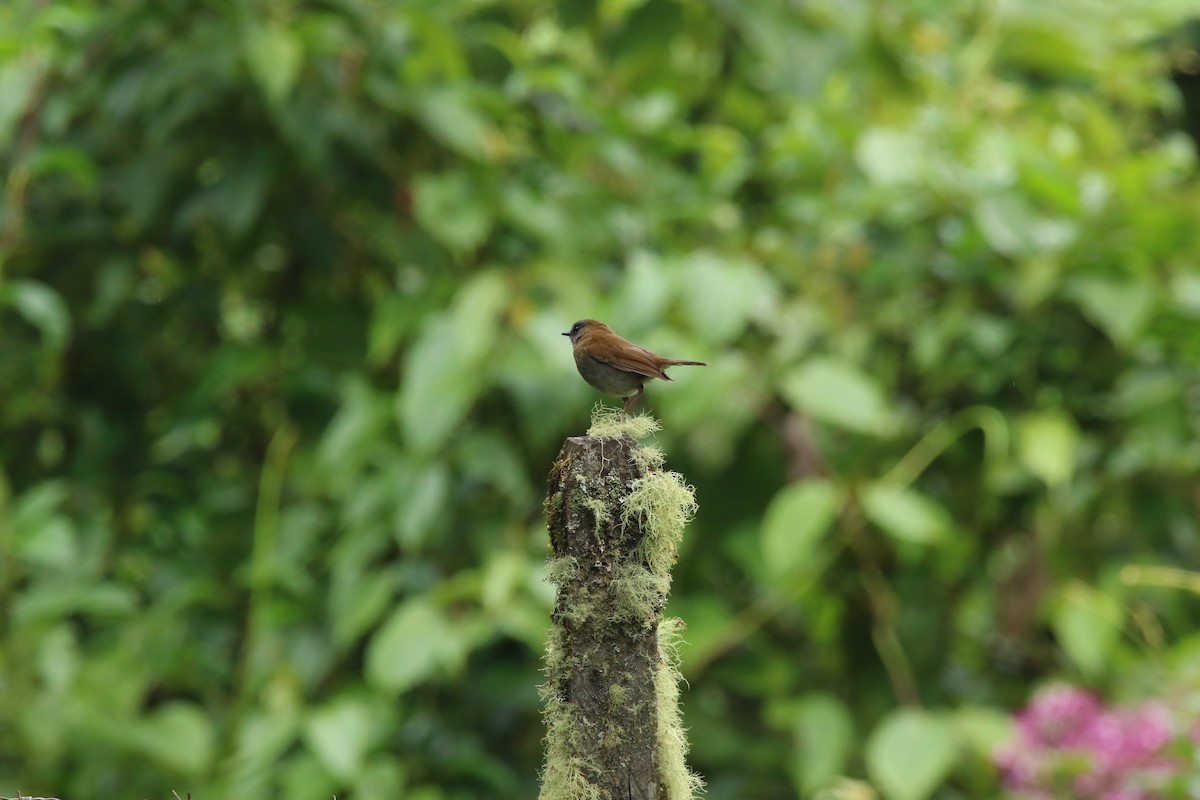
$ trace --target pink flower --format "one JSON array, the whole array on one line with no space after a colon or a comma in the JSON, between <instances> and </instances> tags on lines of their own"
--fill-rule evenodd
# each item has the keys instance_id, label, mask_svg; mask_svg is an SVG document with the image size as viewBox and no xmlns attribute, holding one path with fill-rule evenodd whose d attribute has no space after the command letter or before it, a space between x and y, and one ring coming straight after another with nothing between
<instances>
[{"instance_id":1,"label":"pink flower","mask_svg":"<svg viewBox=\"0 0 1200 800\"><path fill-rule=\"evenodd\" d=\"M1099 800L1154 800L1151 796L1143 792L1129 789L1119 789L1106 792L1098 796Z\"/></svg>"},{"instance_id":2,"label":"pink flower","mask_svg":"<svg viewBox=\"0 0 1200 800\"><path fill-rule=\"evenodd\" d=\"M1029 741L1044 745L1071 745L1079 739L1081 732L1094 723L1101 710L1100 703L1094 695L1069 685L1061 684L1044 689L1037 693L1027 708L1016 716L1018 728Z\"/></svg>"},{"instance_id":3,"label":"pink flower","mask_svg":"<svg viewBox=\"0 0 1200 800\"><path fill-rule=\"evenodd\" d=\"M1094 695L1069 685L1055 685L1036 693L1026 708L1015 715L1017 738L996 751L993 758L1007 789L1028 800L1069 795L1084 800L1155 800L1162 795L1159 790L1185 766L1169 754L1185 727L1174 724L1170 707L1158 701L1137 706L1105 708ZM1196 738L1200 725L1188 732Z\"/></svg>"}]
</instances>

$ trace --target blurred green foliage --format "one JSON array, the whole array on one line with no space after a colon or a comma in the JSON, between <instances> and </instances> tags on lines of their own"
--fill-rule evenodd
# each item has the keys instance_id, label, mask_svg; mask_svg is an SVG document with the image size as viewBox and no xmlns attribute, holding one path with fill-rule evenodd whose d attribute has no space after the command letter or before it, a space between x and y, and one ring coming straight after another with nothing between
<instances>
[{"instance_id":1,"label":"blurred green foliage","mask_svg":"<svg viewBox=\"0 0 1200 800\"><path fill-rule=\"evenodd\" d=\"M1200 187L1180 93L1200 59L1180 32L1191 0L1049 0L668 2L664 0L305 2L11 0L0 11L0 793L168 797L522 798L535 796L541 742L536 683L552 594L543 580L542 482L562 437L582 433L595 395L576 375L562 332L578 317L597 317L659 352L713 363L647 391L672 465L695 483L701 512L684 539L671 611L686 619L684 721L713 800L809 796L844 775L869 781L888 798L997 796L987 755L1035 684L1056 675L1120 696L1200 687L1192 662L1200 607L1182 572L1200 565L1196 483L1200 461Z\"/></svg>"}]
</instances>

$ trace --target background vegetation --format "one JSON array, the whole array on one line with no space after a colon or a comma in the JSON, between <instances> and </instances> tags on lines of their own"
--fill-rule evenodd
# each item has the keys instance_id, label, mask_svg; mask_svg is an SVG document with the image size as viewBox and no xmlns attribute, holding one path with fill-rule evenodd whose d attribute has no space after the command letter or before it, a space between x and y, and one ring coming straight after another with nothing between
<instances>
[{"instance_id":1,"label":"background vegetation","mask_svg":"<svg viewBox=\"0 0 1200 800\"><path fill-rule=\"evenodd\" d=\"M563 438L583 432L596 394L577 377L561 330L592 316L662 353L713 362L647 392L671 465L695 484L701 511L684 539L670 612L686 620L684 719L712 800L806 796L848 775L898 800L999 796L989 752L1037 686L1064 678L1118 702L1165 696L1182 708L1200 692L1198 478L1200 471L1200 197L1195 141L1199 55L1185 28L1191 0L813 0L809 2L228 0L12 0L0 8L0 792L92 797L416 798L532 798L543 737L536 689L552 591L542 580L547 544L541 513L544 475Z\"/></svg>"}]
</instances>

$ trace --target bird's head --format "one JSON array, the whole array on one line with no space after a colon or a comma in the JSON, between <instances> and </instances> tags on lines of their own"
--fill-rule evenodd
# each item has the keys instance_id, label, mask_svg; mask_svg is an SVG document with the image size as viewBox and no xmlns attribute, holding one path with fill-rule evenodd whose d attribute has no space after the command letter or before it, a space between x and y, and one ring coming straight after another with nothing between
<instances>
[{"instance_id":1,"label":"bird's head","mask_svg":"<svg viewBox=\"0 0 1200 800\"><path fill-rule=\"evenodd\" d=\"M569 337L573 346L584 333L590 329L594 330L608 327L601 323L595 320L587 319L577 321L573 324L569 331L563 333L562 335Z\"/></svg>"}]
</instances>

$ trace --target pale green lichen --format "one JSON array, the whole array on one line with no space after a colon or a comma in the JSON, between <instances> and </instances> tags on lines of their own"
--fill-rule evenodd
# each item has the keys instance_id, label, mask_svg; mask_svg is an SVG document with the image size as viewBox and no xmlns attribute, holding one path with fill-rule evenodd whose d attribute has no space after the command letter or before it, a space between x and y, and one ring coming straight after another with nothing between
<instances>
[{"instance_id":1,"label":"pale green lichen","mask_svg":"<svg viewBox=\"0 0 1200 800\"><path fill-rule=\"evenodd\" d=\"M632 520L640 520L645 528L645 535L639 545L639 553L654 574L667 577L669 588L669 572L677 557L678 547L687 524L695 514L697 507L693 488L687 485L678 473L667 471L654 471L634 482L623 512L623 523L627 524Z\"/></svg>"},{"instance_id":2,"label":"pale green lichen","mask_svg":"<svg viewBox=\"0 0 1200 800\"><path fill-rule=\"evenodd\" d=\"M661 605L670 588L670 577L647 570L640 562L628 561L619 565L610 586L611 598L609 619L614 622L640 623L646 626L652 623L654 614Z\"/></svg>"},{"instance_id":3,"label":"pale green lichen","mask_svg":"<svg viewBox=\"0 0 1200 800\"><path fill-rule=\"evenodd\" d=\"M568 624L574 628L578 628L595 619L596 613L596 605L592 593L583 586L578 586L574 590L571 602L563 604L557 611L558 617L561 621Z\"/></svg>"},{"instance_id":4,"label":"pale green lichen","mask_svg":"<svg viewBox=\"0 0 1200 800\"><path fill-rule=\"evenodd\" d=\"M636 464L645 472L649 472L661 469L665 461L665 454L660 448L653 446L645 445L641 445L632 452L632 457Z\"/></svg>"},{"instance_id":5,"label":"pale green lichen","mask_svg":"<svg viewBox=\"0 0 1200 800\"><path fill-rule=\"evenodd\" d=\"M560 586L574 578L578 570L578 560L573 556L563 556L549 559L547 562L545 578L547 582L556 586Z\"/></svg>"},{"instance_id":6,"label":"pale green lichen","mask_svg":"<svg viewBox=\"0 0 1200 800\"><path fill-rule=\"evenodd\" d=\"M661 422L649 415L644 413L633 416L627 415L621 410L598 404L592 410L591 424L586 435L595 438L619 438L625 434L639 440L661 430Z\"/></svg>"},{"instance_id":7,"label":"pale green lichen","mask_svg":"<svg viewBox=\"0 0 1200 800\"><path fill-rule=\"evenodd\" d=\"M580 756L579 733L570 708L560 700L555 699L547 702L544 714L548 731L546 739L546 763L541 775L541 787L538 800L602 800L601 788L587 777L594 770L585 758Z\"/></svg>"},{"instance_id":8,"label":"pale green lichen","mask_svg":"<svg viewBox=\"0 0 1200 800\"><path fill-rule=\"evenodd\" d=\"M679 706L679 683L683 680L679 670L678 648L682 641L683 622L678 617L661 620L658 627L658 639L661 657L655 673L655 692L657 703L657 739L661 781L666 790L667 800L692 800L704 791L704 780L686 766L686 756L689 748Z\"/></svg>"},{"instance_id":9,"label":"pale green lichen","mask_svg":"<svg viewBox=\"0 0 1200 800\"><path fill-rule=\"evenodd\" d=\"M564 605L559 611L560 619L575 626L584 625L594 612L590 594L580 589L573 597L573 602ZM578 571L578 560L572 556L550 558L547 563L545 580L550 583L560 588L573 579ZM549 651L548 649L547 665L549 671Z\"/></svg>"},{"instance_id":10,"label":"pale green lichen","mask_svg":"<svg viewBox=\"0 0 1200 800\"><path fill-rule=\"evenodd\" d=\"M614 750L620 746L626 735L626 731L619 725L610 723L605 729L601 736L601 746L608 750Z\"/></svg>"},{"instance_id":11,"label":"pale green lichen","mask_svg":"<svg viewBox=\"0 0 1200 800\"><path fill-rule=\"evenodd\" d=\"M622 523L641 522L645 532L638 545L637 558L620 567L612 583L614 604L610 618L614 621L635 622L652 620L669 592L671 581L670 571L677 557L678 547L687 524L694 515L697 507L693 491L678 473L661 470L662 452L654 448L639 447L635 449L633 457L642 461L647 473L633 482L622 513Z\"/></svg>"},{"instance_id":12,"label":"pale green lichen","mask_svg":"<svg viewBox=\"0 0 1200 800\"><path fill-rule=\"evenodd\" d=\"M545 671L550 680L539 688L544 705L543 716L547 728L545 765L541 775L541 788L538 796L539 800L603 800L600 789L588 776L596 770L584 757L579 728L572 707L562 700L553 681L554 675L561 675L566 668L561 638L562 630L556 625L550 631L546 643Z\"/></svg>"},{"instance_id":13,"label":"pale green lichen","mask_svg":"<svg viewBox=\"0 0 1200 800\"><path fill-rule=\"evenodd\" d=\"M602 526L610 519L610 511L606 504L598 497L585 497L579 502L592 513L594 520L594 533L598 540L602 537Z\"/></svg>"},{"instance_id":14,"label":"pale green lichen","mask_svg":"<svg viewBox=\"0 0 1200 800\"><path fill-rule=\"evenodd\" d=\"M555 491L549 495L544 503L543 510L547 519L552 519L562 512L563 494L561 491Z\"/></svg>"},{"instance_id":15,"label":"pale green lichen","mask_svg":"<svg viewBox=\"0 0 1200 800\"><path fill-rule=\"evenodd\" d=\"M611 712L619 712L625 709L628 697L629 688L619 683L615 683L609 687L608 705Z\"/></svg>"},{"instance_id":16,"label":"pale green lichen","mask_svg":"<svg viewBox=\"0 0 1200 800\"><path fill-rule=\"evenodd\" d=\"M560 619L574 628L578 628L586 624L595 617L595 608L589 595L580 590L580 596L573 602L563 608L559 613Z\"/></svg>"}]
</instances>

